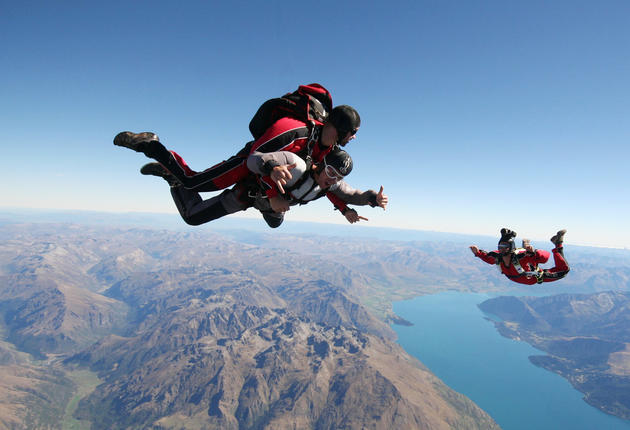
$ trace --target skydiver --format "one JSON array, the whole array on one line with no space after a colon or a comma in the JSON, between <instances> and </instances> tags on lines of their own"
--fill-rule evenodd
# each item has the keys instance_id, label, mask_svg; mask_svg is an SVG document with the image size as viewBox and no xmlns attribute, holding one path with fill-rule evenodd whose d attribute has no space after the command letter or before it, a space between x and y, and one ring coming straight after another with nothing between
<instances>
[{"instance_id":1,"label":"skydiver","mask_svg":"<svg viewBox=\"0 0 630 430\"><path fill-rule=\"evenodd\" d=\"M307 203L326 195L333 201L338 200L336 206L351 224L367 218L361 216L353 209L347 207L347 203L355 205L368 205L385 209L388 203L388 197L383 192L383 187L377 192L370 190L364 192L354 189L343 180L352 170L352 159L346 151L338 149L327 154L320 163L309 165L294 153L283 151L268 153L255 152L248 157L247 164L250 174L231 188L214 197L204 200L196 190L187 189L159 163L149 163L141 168L142 174L162 177L170 184L172 197L179 212L185 222L191 225L199 225L239 211L243 211L251 207L258 209L269 226L275 228L281 225L290 206Z\"/></svg>"},{"instance_id":2,"label":"skydiver","mask_svg":"<svg viewBox=\"0 0 630 430\"><path fill-rule=\"evenodd\" d=\"M498 243L498 250L489 252L483 251L473 244L470 248L474 255L489 264L495 264L499 266L501 272L509 279L515 282L530 285L556 281L565 277L570 270L563 253L563 241L566 230L559 230L550 240L556 247L552 250L555 266L550 269L543 269L538 266L547 262L551 253L533 247L528 239L523 239L522 248L516 249L514 241L517 233L504 227L501 231L501 238Z\"/></svg>"},{"instance_id":3,"label":"skydiver","mask_svg":"<svg viewBox=\"0 0 630 430\"><path fill-rule=\"evenodd\" d=\"M288 151L298 154L301 158L319 162L335 147L342 147L355 138L361 124L360 116L352 106L341 105L332 109L322 124L310 123L288 116L282 117L276 121L257 139L247 144L235 155L201 172L197 172L191 169L179 154L166 148L155 133L147 132L141 133L121 132L114 139L114 145L131 149L157 161L186 188L200 192L222 190L248 177L247 157L254 152L264 152ZM326 89L317 84L299 87L314 91L321 91L330 96Z\"/></svg>"}]
</instances>

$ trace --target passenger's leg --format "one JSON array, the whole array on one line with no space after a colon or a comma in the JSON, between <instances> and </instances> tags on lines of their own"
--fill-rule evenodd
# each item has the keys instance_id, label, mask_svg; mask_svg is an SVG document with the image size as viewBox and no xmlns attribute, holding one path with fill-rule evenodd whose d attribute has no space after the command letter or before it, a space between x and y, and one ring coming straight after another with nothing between
<instances>
[{"instance_id":1,"label":"passenger's leg","mask_svg":"<svg viewBox=\"0 0 630 430\"><path fill-rule=\"evenodd\" d=\"M183 219L187 224L196 226L248 208L248 204L238 199L239 191L234 188L224 191L220 194L209 199L203 200L198 192L187 189L182 186L171 187L171 194L178 210Z\"/></svg>"}]
</instances>

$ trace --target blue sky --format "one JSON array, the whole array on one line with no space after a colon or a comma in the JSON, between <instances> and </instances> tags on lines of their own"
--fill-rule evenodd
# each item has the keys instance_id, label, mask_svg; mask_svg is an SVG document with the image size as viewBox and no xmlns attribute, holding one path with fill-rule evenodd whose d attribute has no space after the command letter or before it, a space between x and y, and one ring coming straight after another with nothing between
<instances>
[{"instance_id":1,"label":"blue sky","mask_svg":"<svg viewBox=\"0 0 630 430\"><path fill-rule=\"evenodd\" d=\"M320 82L332 92L334 104L351 104L360 112L363 124L356 140L347 147L356 165L348 181L359 189L384 187L391 200L387 211L359 207L369 225L494 235L505 225L532 239L546 239L560 228L568 228L567 243L630 247L628 161L630 137L630 2L624 1L419 1L365 2L213 1L0 2L0 125L2 206L176 213L164 181L139 175L138 170L147 160L143 155L111 145L115 133L124 130L156 132L167 146L179 152L198 171L232 155L249 139L247 124L260 103L295 89L301 83ZM325 200L289 211L288 219L346 223Z\"/></svg>"}]
</instances>

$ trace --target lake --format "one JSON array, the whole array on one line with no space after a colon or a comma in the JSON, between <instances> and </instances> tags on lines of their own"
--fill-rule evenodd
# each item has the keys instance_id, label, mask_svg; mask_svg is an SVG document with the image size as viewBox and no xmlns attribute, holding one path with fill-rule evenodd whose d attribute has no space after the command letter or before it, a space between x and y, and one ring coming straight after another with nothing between
<instances>
[{"instance_id":1,"label":"lake","mask_svg":"<svg viewBox=\"0 0 630 430\"><path fill-rule=\"evenodd\" d=\"M413 326L393 326L399 338L398 342L409 353L417 358L450 387L467 396L492 416L504 430L554 429L591 430L612 429L630 429L630 422L606 414L582 401L582 394L571 386L566 379L529 363L528 356L545 354L526 343L502 337L476 304L495 296L480 294L448 292L434 295L419 297L412 300L394 303L394 311L400 316L413 323Z\"/></svg>"}]
</instances>

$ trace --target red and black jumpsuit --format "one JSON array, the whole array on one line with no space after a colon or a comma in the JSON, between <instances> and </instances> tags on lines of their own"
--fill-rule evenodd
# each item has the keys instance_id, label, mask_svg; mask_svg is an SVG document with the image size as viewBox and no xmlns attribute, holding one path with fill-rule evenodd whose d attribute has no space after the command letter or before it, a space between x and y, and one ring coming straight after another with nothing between
<instances>
[{"instance_id":1,"label":"red and black jumpsuit","mask_svg":"<svg viewBox=\"0 0 630 430\"><path fill-rule=\"evenodd\" d=\"M313 162L320 162L332 147L324 147L319 142L322 125L315 125L311 131L305 122L290 117L286 117L278 120L258 139L249 143L235 155L201 172L193 171L178 153L167 150L160 142L154 142L144 152L146 156L154 159L162 164L184 187L198 192L215 191L226 188L246 178L250 173L247 167L247 157L255 151L265 153L281 151L288 151L296 154L304 159L310 153Z\"/></svg>"},{"instance_id":2,"label":"red and black jumpsuit","mask_svg":"<svg viewBox=\"0 0 630 430\"><path fill-rule=\"evenodd\" d=\"M475 255L488 264L499 265L501 271L506 277L515 282L530 285L545 282L552 282L561 279L566 276L570 269L563 255L563 247L559 246L552 250L555 266L550 269L541 269L537 265L546 263L551 255L548 251L538 249L533 253L526 252L524 249L520 249L510 255L510 261L508 265L504 263L502 255L497 251L488 252L481 250Z\"/></svg>"}]
</instances>

